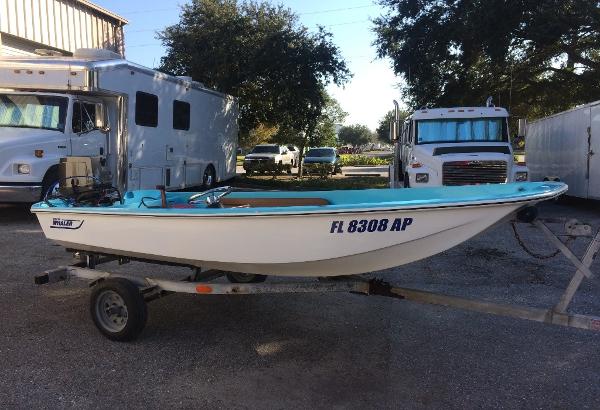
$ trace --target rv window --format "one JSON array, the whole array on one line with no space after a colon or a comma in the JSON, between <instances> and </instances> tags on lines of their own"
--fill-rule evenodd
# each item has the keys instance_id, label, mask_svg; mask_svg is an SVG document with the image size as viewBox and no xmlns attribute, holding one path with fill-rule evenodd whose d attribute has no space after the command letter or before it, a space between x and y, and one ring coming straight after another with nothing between
<instances>
[{"instance_id":1,"label":"rv window","mask_svg":"<svg viewBox=\"0 0 600 410\"><path fill-rule=\"evenodd\" d=\"M158 123L158 97L155 95L138 91L136 94L135 119L135 123L138 125L152 127L157 127Z\"/></svg>"},{"instance_id":2,"label":"rv window","mask_svg":"<svg viewBox=\"0 0 600 410\"><path fill-rule=\"evenodd\" d=\"M180 130L189 130L190 126L190 105L189 103L177 100L173 100L173 128Z\"/></svg>"},{"instance_id":3,"label":"rv window","mask_svg":"<svg viewBox=\"0 0 600 410\"><path fill-rule=\"evenodd\" d=\"M76 101L73 105L72 125L72 129L74 133L84 133L98 128L98 124L96 116L97 110L96 104Z\"/></svg>"}]
</instances>

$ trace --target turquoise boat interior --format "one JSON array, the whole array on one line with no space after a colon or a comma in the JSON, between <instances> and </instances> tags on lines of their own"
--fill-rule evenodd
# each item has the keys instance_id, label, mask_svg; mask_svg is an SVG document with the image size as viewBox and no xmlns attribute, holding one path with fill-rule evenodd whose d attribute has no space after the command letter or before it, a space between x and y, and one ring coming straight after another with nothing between
<instances>
[{"instance_id":1,"label":"turquoise boat interior","mask_svg":"<svg viewBox=\"0 0 600 410\"><path fill-rule=\"evenodd\" d=\"M224 187L202 193L180 192L166 192L158 190L146 190L130 191L123 194L122 201L106 206L78 206L63 199L52 199L32 205L32 211L55 210L96 213L131 213L174 214L249 213L268 213L309 212L375 209L382 208L425 208L472 205L543 200L558 196L567 190L567 185L560 182L521 182L517 183L422 188L321 191L230 191Z\"/></svg>"}]
</instances>

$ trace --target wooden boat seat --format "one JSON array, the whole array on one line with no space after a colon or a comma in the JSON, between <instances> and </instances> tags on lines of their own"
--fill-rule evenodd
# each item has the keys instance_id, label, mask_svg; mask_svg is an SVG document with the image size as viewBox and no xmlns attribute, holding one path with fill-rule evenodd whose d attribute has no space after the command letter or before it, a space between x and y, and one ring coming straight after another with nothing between
<instances>
[{"instance_id":1,"label":"wooden boat seat","mask_svg":"<svg viewBox=\"0 0 600 410\"><path fill-rule=\"evenodd\" d=\"M329 201L325 199L316 197L298 198L294 197L270 198L254 197L256 198L236 198L224 197L220 199L220 203L224 208L237 207L279 207L302 206L321 206L330 205Z\"/></svg>"}]
</instances>

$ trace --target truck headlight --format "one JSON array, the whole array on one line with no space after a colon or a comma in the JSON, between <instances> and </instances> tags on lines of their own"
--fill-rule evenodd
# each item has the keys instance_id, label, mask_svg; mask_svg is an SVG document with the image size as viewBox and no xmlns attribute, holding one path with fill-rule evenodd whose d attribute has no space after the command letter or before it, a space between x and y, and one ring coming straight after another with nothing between
<instances>
[{"instance_id":1,"label":"truck headlight","mask_svg":"<svg viewBox=\"0 0 600 410\"><path fill-rule=\"evenodd\" d=\"M427 173L416 173L415 178L416 182L419 183L428 183L429 179L429 174Z\"/></svg>"},{"instance_id":2,"label":"truck headlight","mask_svg":"<svg viewBox=\"0 0 600 410\"><path fill-rule=\"evenodd\" d=\"M527 181L528 177L528 173L526 172L516 172L515 175L515 180L516 182L520 182Z\"/></svg>"},{"instance_id":3,"label":"truck headlight","mask_svg":"<svg viewBox=\"0 0 600 410\"><path fill-rule=\"evenodd\" d=\"M17 167L17 172L20 174L30 174L31 170L30 165L28 164L18 164Z\"/></svg>"}]
</instances>

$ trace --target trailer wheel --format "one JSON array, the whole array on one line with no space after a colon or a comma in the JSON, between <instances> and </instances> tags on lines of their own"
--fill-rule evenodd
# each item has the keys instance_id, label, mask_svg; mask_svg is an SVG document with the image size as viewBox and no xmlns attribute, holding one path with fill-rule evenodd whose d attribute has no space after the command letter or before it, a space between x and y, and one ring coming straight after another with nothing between
<instances>
[{"instance_id":1,"label":"trailer wheel","mask_svg":"<svg viewBox=\"0 0 600 410\"><path fill-rule=\"evenodd\" d=\"M137 286L130 281L122 278L116 278L112 279L106 279L95 286L92 292L90 302L90 312L94 323L101 333L109 339L116 341L130 341L135 339L141 332L145 326L147 318L147 307L142 295Z\"/></svg>"},{"instance_id":2,"label":"trailer wheel","mask_svg":"<svg viewBox=\"0 0 600 410\"><path fill-rule=\"evenodd\" d=\"M254 274L245 273L237 272L228 272L226 275L227 279L232 283L261 283L265 281L267 277L266 275Z\"/></svg>"}]
</instances>

